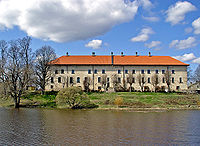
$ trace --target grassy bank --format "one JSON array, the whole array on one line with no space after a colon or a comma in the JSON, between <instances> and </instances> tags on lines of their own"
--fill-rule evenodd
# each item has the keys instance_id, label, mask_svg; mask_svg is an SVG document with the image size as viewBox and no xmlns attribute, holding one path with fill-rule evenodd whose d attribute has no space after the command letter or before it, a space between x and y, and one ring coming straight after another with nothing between
<instances>
[{"instance_id":1,"label":"grassy bank","mask_svg":"<svg viewBox=\"0 0 200 146\"><path fill-rule=\"evenodd\" d=\"M139 92L118 92L116 93L88 93L89 99L90 97L91 102L99 106L99 109L114 109L118 108L122 109L151 108L169 108L167 109L174 108L199 108L200 106L200 95L189 94L173 93L159 93L143 92L145 93ZM55 100L56 94L55 92L47 92L46 95L41 95L38 93L34 92L24 95L21 99L21 106L24 107L39 107L52 108L56 108L56 104ZM8 99L0 99L0 106L8 107L13 105L13 103L12 99L6 98ZM116 103L116 98L121 98L122 100L120 104L118 106Z\"/></svg>"}]
</instances>

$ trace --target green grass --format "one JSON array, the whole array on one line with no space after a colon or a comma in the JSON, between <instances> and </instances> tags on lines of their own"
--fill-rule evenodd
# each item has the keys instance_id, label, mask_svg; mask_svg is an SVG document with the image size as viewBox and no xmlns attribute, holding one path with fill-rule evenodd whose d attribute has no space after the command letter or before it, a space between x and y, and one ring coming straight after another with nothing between
<instances>
[{"instance_id":1,"label":"green grass","mask_svg":"<svg viewBox=\"0 0 200 146\"><path fill-rule=\"evenodd\" d=\"M188 106L193 107L200 107L200 95L191 94L171 93L165 93L143 92L118 92L116 93L88 93L88 97L90 98L91 102L99 106L99 108L115 108L119 107L126 108L180 108L184 107L187 108ZM48 92L47 91L45 95L42 95L36 92L31 92L26 94L21 97L21 106L24 107L39 107L52 108L56 108L56 104L55 100L57 93L58 92ZM0 98L0 106L13 106L13 100L9 98ZM119 106L114 104L114 102L117 97L119 97L123 98L123 103Z\"/></svg>"}]
</instances>

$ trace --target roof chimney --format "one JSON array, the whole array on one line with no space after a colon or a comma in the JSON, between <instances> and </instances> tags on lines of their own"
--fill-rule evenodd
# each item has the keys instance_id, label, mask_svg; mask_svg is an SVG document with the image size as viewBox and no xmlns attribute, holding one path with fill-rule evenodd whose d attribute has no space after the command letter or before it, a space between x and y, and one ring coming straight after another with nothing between
<instances>
[{"instance_id":1,"label":"roof chimney","mask_svg":"<svg viewBox=\"0 0 200 146\"><path fill-rule=\"evenodd\" d=\"M121 54L122 58L124 55L122 51Z\"/></svg>"},{"instance_id":2,"label":"roof chimney","mask_svg":"<svg viewBox=\"0 0 200 146\"><path fill-rule=\"evenodd\" d=\"M151 57L151 52L149 52L149 57Z\"/></svg>"},{"instance_id":3,"label":"roof chimney","mask_svg":"<svg viewBox=\"0 0 200 146\"><path fill-rule=\"evenodd\" d=\"M114 56L113 52L111 52L111 56L112 66L114 63Z\"/></svg>"},{"instance_id":4,"label":"roof chimney","mask_svg":"<svg viewBox=\"0 0 200 146\"><path fill-rule=\"evenodd\" d=\"M68 52L66 52L66 56L69 56Z\"/></svg>"},{"instance_id":5,"label":"roof chimney","mask_svg":"<svg viewBox=\"0 0 200 146\"><path fill-rule=\"evenodd\" d=\"M92 56L95 56L95 52L92 52Z\"/></svg>"},{"instance_id":6,"label":"roof chimney","mask_svg":"<svg viewBox=\"0 0 200 146\"><path fill-rule=\"evenodd\" d=\"M138 52L136 52L136 58L138 56Z\"/></svg>"}]
</instances>

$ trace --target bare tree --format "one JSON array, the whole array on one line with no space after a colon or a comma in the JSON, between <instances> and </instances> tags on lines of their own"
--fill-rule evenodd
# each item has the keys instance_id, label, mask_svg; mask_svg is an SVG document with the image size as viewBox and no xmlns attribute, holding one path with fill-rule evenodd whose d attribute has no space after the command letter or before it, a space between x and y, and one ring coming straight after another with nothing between
<instances>
[{"instance_id":1,"label":"bare tree","mask_svg":"<svg viewBox=\"0 0 200 146\"><path fill-rule=\"evenodd\" d=\"M3 84L4 82L8 88L7 90L9 95L14 99L15 104L15 108L19 108L20 100L21 96L24 92L27 86L30 82L30 77L31 71L32 61L28 61L26 60L31 60L31 50L30 46L31 38L27 37L25 37L22 39L11 41L9 43L9 47L5 47L5 48L1 53L5 55L4 60L2 55L1 61L1 80L4 80ZM27 52L27 54L24 54L24 52ZM3 62L4 64L3 66L2 64Z\"/></svg>"},{"instance_id":2,"label":"bare tree","mask_svg":"<svg viewBox=\"0 0 200 146\"><path fill-rule=\"evenodd\" d=\"M165 80L168 87L168 92L170 92L171 78L171 72L170 74L169 70L167 70L164 76L165 76Z\"/></svg>"},{"instance_id":3,"label":"bare tree","mask_svg":"<svg viewBox=\"0 0 200 146\"><path fill-rule=\"evenodd\" d=\"M200 66L199 64L194 73L194 81L196 82L200 82Z\"/></svg>"},{"instance_id":4,"label":"bare tree","mask_svg":"<svg viewBox=\"0 0 200 146\"><path fill-rule=\"evenodd\" d=\"M91 91L90 90L89 85L90 87L91 82L91 78L89 77L85 77L84 81L83 82L84 90L87 92Z\"/></svg>"},{"instance_id":5,"label":"bare tree","mask_svg":"<svg viewBox=\"0 0 200 146\"><path fill-rule=\"evenodd\" d=\"M112 81L114 90L116 91L117 87L119 86L118 75L116 74L115 73L112 77Z\"/></svg>"},{"instance_id":6,"label":"bare tree","mask_svg":"<svg viewBox=\"0 0 200 146\"><path fill-rule=\"evenodd\" d=\"M155 74L151 77L152 83L152 84L154 87L154 92L156 92L157 85L159 84L159 78L157 74Z\"/></svg>"},{"instance_id":7,"label":"bare tree","mask_svg":"<svg viewBox=\"0 0 200 146\"><path fill-rule=\"evenodd\" d=\"M140 72L137 77L138 82L140 87L141 87L141 90L143 93L144 89L144 84L146 83L145 76L143 73L141 76Z\"/></svg>"},{"instance_id":8,"label":"bare tree","mask_svg":"<svg viewBox=\"0 0 200 146\"><path fill-rule=\"evenodd\" d=\"M127 79L127 83L131 86L129 88L129 92L132 92L132 85L135 81L135 78L134 80L133 74L129 73Z\"/></svg>"},{"instance_id":9,"label":"bare tree","mask_svg":"<svg viewBox=\"0 0 200 146\"><path fill-rule=\"evenodd\" d=\"M36 77L36 83L41 89L42 91L42 95L43 93L44 95L45 87L50 79L51 75L50 69L52 61L56 59L56 54L53 48L49 46L44 46L40 48L41 49L36 50L36 54L35 67L34 66Z\"/></svg>"},{"instance_id":10,"label":"bare tree","mask_svg":"<svg viewBox=\"0 0 200 146\"><path fill-rule=\"evenodd\" d=\"M187 69L187 78L188 84L193 81L193 79L192 70L190 66L188 66Z\"/></svg>"},{"instance_id":11,"label":"bare tree","mask_svg":"<svg viewBox=\"0 0 200 146\"><path fill-rule=\"evenodd\" d=\"M8 47L8 43L6 41L2 40L0 42L0 51L1 55L0 62L0 76L1 84L3 91L3 96L7 96L7 88L6 79L4 74L6 62L6 57L5 59L6 55L6 52Z\"/></svg>"},{"instance_id":12,"label":"bare tree","mask_svg":"<svg viewBox=\"0 0 200 146\"><path fill-rule=\"evenodd\" d=\"M106 91L107 81L107 75L102 75L101 80L102 87L104 88L104 91Z\"/></svg>"}]
</instances>

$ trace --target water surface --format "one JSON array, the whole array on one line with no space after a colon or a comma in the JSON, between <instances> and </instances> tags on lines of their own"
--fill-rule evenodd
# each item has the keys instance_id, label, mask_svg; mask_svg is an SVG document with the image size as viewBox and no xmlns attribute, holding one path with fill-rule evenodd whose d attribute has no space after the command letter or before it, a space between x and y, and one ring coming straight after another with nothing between
<instances>
[{"instance_id":1,"label":"water surface","mask_svg":"<svg viewBox=\"0 0 200 146\"><path fill-rule=\"evenodd\" d=\"M115 111L100 111L90 110L92 111L77 110L73 111L69 110L60 110L38 109L8 109L0 108L0 145L73 145L200 145L200 111L196 110L189 110L161 112L149 112L145 113L137 112Z\"/></svg>"}]
</instances>

